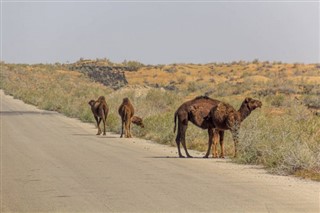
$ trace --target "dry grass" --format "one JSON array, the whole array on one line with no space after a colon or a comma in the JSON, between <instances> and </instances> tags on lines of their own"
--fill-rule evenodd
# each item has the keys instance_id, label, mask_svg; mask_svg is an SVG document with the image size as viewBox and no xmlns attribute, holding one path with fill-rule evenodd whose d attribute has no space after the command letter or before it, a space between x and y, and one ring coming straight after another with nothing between
<instances>
[{"instance_id":1,"label":"dry grass","mask_svg":"<svg viewBox=\"0 0 320 213\"><path fill-rule=\"evenodd\" d=\"M129 85L119 90L115 91L94 82L78 72L68 70L67 66L61 65L35 65L1 64L1 77L0 86L5 92L36 106L44 109L58 111L72 117L76 117L86 122L93 122L93 118L87 102L101 95L105 96L110 107L110 112L107 122L108 131L119 132L120 128L120 119L117 110L124 97L129 97L136 109L136 115L143 117L146 128L133 127L133 136L151 139L164 144L175 145L173 130L173 114L180 104L199 95L207 94L211 97L224 101L238 108L244 97L249 96L260 99L263 103L263 108L255 111L244 121L241 130L241 137L239 157L234 160L240 163L265 165L271 172L279 174L290 174L319 180L320 166L320 118L310 109L312 105L315 111L320 104L319 97L320 93L319 80L320 72L319 65L313 64L288 64L263 62L255 61L251 63L241 61L228 64L181 64L150 66L145 66L136 71L127 71L126 75ZM189 148L205 151L207 147L207 132L200 129L190 124L187 133L187 143ZM233 149L233 144L229 131L225 136L226 154L231 157ZM174 85L174 90L170 91L160 88ZM113 63L107 60L103 60L98 63L108 64Z\"/></svg>"}]
</instances>

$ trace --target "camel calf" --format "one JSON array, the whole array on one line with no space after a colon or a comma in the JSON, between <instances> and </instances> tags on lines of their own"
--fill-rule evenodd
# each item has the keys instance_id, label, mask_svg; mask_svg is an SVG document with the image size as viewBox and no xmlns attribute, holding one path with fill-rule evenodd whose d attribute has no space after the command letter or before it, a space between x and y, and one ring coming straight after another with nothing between
<instances>
[{"instance_id":1,"label":"camel calf","mask_svg":"<svg viewBox=\"0 0 320 213\"><path fill-rule=\"evenodd\" d=\"M224 158L224 149L223 138L225 130L230 130L231 132L234 143L234 157L238 156L237 155L237 145L239 141L239 131L241 122L249 116L253 110L257 108L261 108L262 104L259 100L257 100L247 97L242 103L239 110L235 110L232 106L226 103L221 102L217 105L211 109L209 119L214 126L215 130L214 135L214 142L212 152L214 158L218 156L217 152L217 148L218 138L220 136L221 153L220 157Z\"/></svg>"},{"instance_id":2,"label":"camel calf","mask_svg":"<svg viewBox=\"0 0 320 213\"><path fill-rule=\"evenodd\" d=\"M103 127L104 127L103 135L106 135L106 120L108 115L109 109L104 96L100 96L97 101L93 100L91 100L87 103L91 106L91 110L97 123L98 131L97 135L99 135L102 133L101 131L100 124L102 119L103 123Z\"/></svg>"}]
</instances>

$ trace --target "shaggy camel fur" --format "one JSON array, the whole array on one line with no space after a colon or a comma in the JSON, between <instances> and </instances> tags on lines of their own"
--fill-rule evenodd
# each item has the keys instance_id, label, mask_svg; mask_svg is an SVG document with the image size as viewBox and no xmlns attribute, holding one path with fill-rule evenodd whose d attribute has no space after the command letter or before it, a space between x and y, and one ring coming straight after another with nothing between
<instances>
[{"instance_id":1,"label":"shaggy camel fur","mask_svg":"<svg viewBox=\"0 0 320 213\"><path fill-rule=\"evenodd\" d=\"M108 115L109 109L104 96L100 96L97 101L93 100L90 100L88 103L91 107L92 112L96 121L98 129L98 131L97 135L99 135L102 133L101 131L100 124L102 119L103 123L103 127L104 127L103 135L106 135L106 120Z\"/></svg>"},{"instance_id":2,"label":"shaggy camel fur","mask_svg":"<svg viewBox=\"0 0 320 213\"><path fill-rule=\"evenodd\" d=\"M178 150L179 157L185 157L181 154L180 145L181 141L187 157L192 157L188 152L186 147L185 136L188 124L188 121L190 121L195 125L203 129L207 129L209 137L207 153L203 158L207 158L209 155L213 140L214 137L216 146L219 135L220 137L220 144L223 149L224 130L230 129L232 127L229 125L222 125L224 121L218 122L213 120L215 120L213 116L218 114L217 110L224 106L222 102L210 98L206 96L199 96L192 100L188 101L184 103L179 107L175 113L174 120L175 124L174 129L174 133L176 129L176 122L178 118L178 132L176 137L176 141ZM261 102L250 98L246 98L244 102L247 100L251 100L261 107ZM253 109L256 109L250 103L251 111L246 112L248 116ZM230 117L237 117L238 120L239 113L234 113L235 115ZM244 106L248 106L248 102L246 105L242 104L243 106L239 108L244 110ZM238 131L233 131L235 137ZM221 157L225 156L223 154ZM215 155L212 157L216 157ZM242 117L244 118L241 121L246 117ZM238 124L233 126L239 125ZM224 153L224 151L221 152Z\"/></svg>"}]
</instances>

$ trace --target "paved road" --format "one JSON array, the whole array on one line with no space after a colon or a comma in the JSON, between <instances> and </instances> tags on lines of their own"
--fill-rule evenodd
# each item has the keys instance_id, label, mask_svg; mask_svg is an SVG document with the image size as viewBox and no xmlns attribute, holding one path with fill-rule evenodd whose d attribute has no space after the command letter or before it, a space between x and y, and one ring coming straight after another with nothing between
<instances>
[{"instance_id":1,"label":"paved road","mask_svg":"<svg viewBox=\"0 0 320 213\"><path fill-rule=\"evenodd\" d=\"M176 148L160 145L140 139L120 139L118 135L112 134L105 136L95 136L96 130L92 124L84 124L74 119L67 118L57 113L40 110L4 95L0 90L1 100L1 205L0 212L282 212L320 212L320 194L319 183L301 180L294 178L269 175L263 169L247 166L232 164L226 160L208 159L200 158L204 153L190 152L198 158L190 159L177 159Z\"/></svg>"}]
</instances>

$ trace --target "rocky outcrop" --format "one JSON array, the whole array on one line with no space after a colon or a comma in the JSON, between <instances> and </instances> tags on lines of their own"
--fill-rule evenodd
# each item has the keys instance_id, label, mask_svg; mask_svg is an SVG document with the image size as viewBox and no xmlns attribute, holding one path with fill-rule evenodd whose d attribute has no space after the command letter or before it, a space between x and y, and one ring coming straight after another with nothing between
<instances>
[{"instance_id":1,"label":"rocky outcrop","mask_svg":"<svg viewBox=\"0 0 320 213\"><path fill-rule=\"evenodd\" d=\"M118 89L128 84L128 81L126 80L125 73L125 67L117 66L106 65L102 65L95 63L74 63L76 64L72 64L69 68L70 70L74 70L85 74L92 79L97 82L101 83L114 89Z\"/></svg>"}]
</instances>

